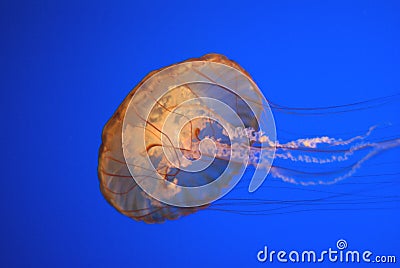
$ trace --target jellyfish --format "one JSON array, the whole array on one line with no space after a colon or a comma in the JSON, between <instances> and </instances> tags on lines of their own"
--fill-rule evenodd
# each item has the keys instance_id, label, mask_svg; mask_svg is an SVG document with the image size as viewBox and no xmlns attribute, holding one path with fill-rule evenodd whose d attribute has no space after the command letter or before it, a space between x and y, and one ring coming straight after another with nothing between
<instances>
[{"instance_id":1,"label":"jellyfish","mask_svg":"<svg viewBox=\"0 0 400 268\"><path fill-rule=\"evenodd\" d=\"M344 139L327 136L301 137L284 142L278 141L273 111L300 114L306 114L349 111L370 105L378 105L393 100L393 96L347 105L308 109L282 106L267 100L251 77L240 65L220 54L208 54L202 57L190 59L149 73L127 96L104 127L99 154L98 174L101 192L107 201L121 213L135 220L150 223L159 223L206 209L234 212L260 212L260 210L242 210L226 208L235 202L241 205L268 204L267 200L233 199L223 199L227 194L235 188L243 177L247 178L248 192L253 192L260 188L267 177L272 177L286 184L301 187L336 184L354 175L367 160L384 151L400 145L400 138L373 140L369 139L378 126L371 126L365 133ZM343 168L331 167L334 163L350 163ZM275 164L278 159L286 164Z\"/></svg>"}]
</instances>

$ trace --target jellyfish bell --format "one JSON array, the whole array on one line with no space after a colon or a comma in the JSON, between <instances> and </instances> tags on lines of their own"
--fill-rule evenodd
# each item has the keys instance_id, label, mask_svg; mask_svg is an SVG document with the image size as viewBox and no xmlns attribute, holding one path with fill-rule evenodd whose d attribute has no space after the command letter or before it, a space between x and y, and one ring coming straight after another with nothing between
<instances>
[{"instance_id":1,"label":"jellyfish bell","mask_svg":"<svg viewBox=\"0 0 400 268\"><path fill-rule=\"evenodd\" d=\"M246 71L236 63L219 54L209 54L200 58L192 59L157 70L147 75L128 95L104 128L102 137L103 142L100 148L98 170L101 190L106 199L120 212L134 219L149 222L158 222L168 219L174 219L204 208L230 191L240 180L249 161L254 165L263 167L254 172L249 188L250 192L256 190L265 178L271 166L274 156L275 126L272 113L263 95ZM249 135L242 134L247 130L252 130L258 133L262 131L264 139L249 139ZM251 147L256 141L258 147ZM262 155L264 160L256 160Z\"/></svg>"}]
</instances>

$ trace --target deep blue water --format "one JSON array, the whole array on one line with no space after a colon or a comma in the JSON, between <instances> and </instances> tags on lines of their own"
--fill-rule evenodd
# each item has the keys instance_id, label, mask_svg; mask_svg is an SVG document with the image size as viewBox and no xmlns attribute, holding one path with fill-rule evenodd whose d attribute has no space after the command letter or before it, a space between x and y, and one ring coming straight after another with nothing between
<instances>
[{"instance_id":1,"label":"deep blue water","mask_svg":"<svg viewBox=\"0 0 400 268\"><path fill-rule=\"evenodd\" d=\"M279 209L279 201L319 198L319 193L267 180L257 194L235 193L244 198L270 198L278 201L269 206L253 207L269 215L246 216L208 210L160 225L149 225L131 220L115 211L100 194L97 176L97 160L102 128L126 95L148 72L173 63L212 52L221 53L238 62L252 75L267 99L286 106L315 107L351 103L398 93L400 88L400 5L398 1L266 1L262 4L243 1L159 2L57 1L2 1L0 5L1 49L1 105L3 120L0 137L2 150L0 267L234 267L273 266L285 267L291 264L258 263L256 255L265 245L274 250L323 250L336 247L336 240L345 239L350 249L371 250L377 255L395 255L400 263L399 175L399 149L385 152L366 163L360 173L374 176L348 178L345 185L324 186L316 190L334 193L348 192L346 202L314 201L289 211ZM382 129L378 138L398 137L399 102L395 101L378 107L345 113L312 117L275 113L278 138L287 139L324 134L345 138L364 133L371 125L392 123L391 127ZM365 267L366 264L350 264L334 263L332 267ZM366 197L374 197L371 202L359 201Z\"/></svg>"}]
</instances>

